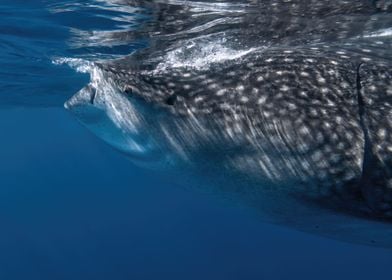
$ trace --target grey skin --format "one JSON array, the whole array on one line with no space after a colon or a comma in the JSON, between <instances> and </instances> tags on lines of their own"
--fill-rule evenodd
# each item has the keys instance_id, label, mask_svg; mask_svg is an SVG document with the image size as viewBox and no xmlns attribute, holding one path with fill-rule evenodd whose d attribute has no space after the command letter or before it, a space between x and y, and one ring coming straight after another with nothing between
<instances>
[{"instance_id":1,"label":"grey skin","mask_svg":"<svg viewBox=\"0 0 392 280\"><path fill-rule=\"evenodd\" d=\"M382 247L392 247L392 84L391 37L385 36L367 39L356 37L338 41L292 45L280 44L247 50L236 56L199 65L183 63L172 65L154 47L122 59L97 63L93 66L91 83L65 104L82 122L99 136L140 164L175 175L179 180L219 194L227 198L244 203L258 210L264 220L335 239ZM201 44L191 48L189 56L200 54Z\"/></svg>"}]
</instances>

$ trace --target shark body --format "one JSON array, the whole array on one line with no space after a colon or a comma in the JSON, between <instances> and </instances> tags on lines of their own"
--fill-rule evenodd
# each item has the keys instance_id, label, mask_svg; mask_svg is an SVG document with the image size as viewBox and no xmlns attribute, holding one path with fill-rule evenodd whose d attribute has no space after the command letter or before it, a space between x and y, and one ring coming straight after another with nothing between
<instances>
[{"instance_id":1,"label":"shark body","mask_svg":"<svg viewBox=\"0 0 392 280\"><path fill-rule=\"evenodd\" d=\"M187 175L202 178L198 185L216 189L230 197L234 197L260 210L265 220L330 237L375 246L392 247L392 38L388 36L345 36L349 33L347 26L331 40L325 37L320 41L321 30L308 44L299 39L255 48L253 41L248 49L227 53L225 58L219 57L219 49L205 60L198 60L204 53L205 37L194 39L189 47L190 38L167 44L164 52L151 48L121 59L95 63L91 83L67 102L66 107L76 114L78 118L97 134L141 164L171 172L180 169ZM388 2L361 1L358 5L325 10L316 1L308 12L337 17L343 13L355 17L358 12L361 18L368 14L357 6L361 3L383 10L381 16L389 13ZM302 9L290 7L286 13L295 15ZM286 12L282 5L272 16ZM267 27L258 35L271 31ZM187 63L189 56L196 60ZM247 25L244 32L252 29ZM249 22L249 16L242 19Z\"/></svg>"}]
</instances>

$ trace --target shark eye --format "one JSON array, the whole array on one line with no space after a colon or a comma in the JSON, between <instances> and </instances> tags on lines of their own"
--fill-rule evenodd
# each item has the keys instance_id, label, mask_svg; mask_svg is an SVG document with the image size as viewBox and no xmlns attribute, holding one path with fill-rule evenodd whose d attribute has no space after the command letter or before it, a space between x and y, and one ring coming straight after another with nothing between
<instances>
[{"instance_id":1,"label":"shark eye","mask_svg":"<svg viewBox=\"0 0 392 280\"><path fill-rule=\"evenodd\" d=\"M167 98L165 102L167 105L173 106L175 103L177 99L177 95L175 94L173 94Z\"/></svg>"},{"instance_id":2,"label":"shark eye","mask_svg":"<svg viewBox=\"0 0 392 280\"><path fill-rule=\"evenodd\" d=\"M124 93L130 96L140 96L140 92L139 89L134 86L128 86L124 89Z\"/></svg>"},{"instance_id":3,"label":"shark eye","mask_svg":"<svg viewBox=\"0 0 392 280\"><path fill-rule=\"evenodd\" d=\"M131 95L132 95L133 92L132 87L126 87L124 91L124 93Z\"/></svg>"}]
</instances>

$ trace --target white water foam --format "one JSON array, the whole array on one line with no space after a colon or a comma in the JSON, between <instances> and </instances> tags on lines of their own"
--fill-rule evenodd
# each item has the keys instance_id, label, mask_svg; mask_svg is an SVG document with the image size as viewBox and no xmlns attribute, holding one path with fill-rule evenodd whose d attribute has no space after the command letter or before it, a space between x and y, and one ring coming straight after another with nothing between
<instances>
[{"instance_id":1,"label":"white water foam","mask_svg":"<svg viewBox=\"0 0 392 280\"><path fill-rule=\"evenodd\" d=\"M169 68L174 68L187 67L202 70L208 68L213 63L222 63L226 61L238 59L258 49L259 48L252 48L244 50L236 50L225 46L224 43L218 42L209 42L202 44L191 42L184 47L178 48L168 52L161 63L157 67L156 72L164 71Z\"/></svg>"},{"instance_id":2,"label":"white water foam","mask_svg":"<svg viewBox=\"0 0 392 280\"><path fill-rule=\"evenodd\" d=\"M52 63L56 65L67 65L73 69L80 73L87 73L91 74L92 73L95 66L93 62L84 59L78 58L73 58L59 57L61 58L56 58L52 59Z\"/></svg>"}]
</instances>

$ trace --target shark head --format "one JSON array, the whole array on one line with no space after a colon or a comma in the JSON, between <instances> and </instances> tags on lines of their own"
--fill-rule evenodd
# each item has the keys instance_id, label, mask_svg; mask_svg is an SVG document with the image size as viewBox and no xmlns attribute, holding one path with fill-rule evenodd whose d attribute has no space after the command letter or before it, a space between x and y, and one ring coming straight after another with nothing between
<instances>
[{"instance_id":1,"label":"shark head","mask_svg":"<svg viewBox=\"0 0 392 280\"><path fill-rule=\"evenodd\" d=\"M91 82L65 103L65 108L69 110L84 125L95 134L115 148L128 156L134 162L140 165L151 168L162 168L168 165L171 160L171 153L169 153L169 146L162 137L157 137L157 130L165 117L163 112L156 108L147 105L146 102L134 96L130 96L131 85L128 87L126 92L121 91L119 87L115 86L110 78L105 78L102 70L95 68L92 72ZM136 83L132 87L132 93L137 92Z\"/></svg>"},{"instance_id":2,"label":"shark head","mask_svg":"<svg viewBox=\"0 0 392 280\"><path fill-rule=\"evenodd\" d=\"M225 93L230 91L230 95L236 95L235 88L240 87L236 74L244 76L247 69L235 69L235 64L224 64L218 58L214 69L204 66L211 61L205 59L198 61L199 67L187 64L173 65L172 63L152 62L147 59L141 65L139 57L130 56L124 59L109 61L94 64L90 66L91 82L65 103L65 107L75 115L81 122L98 136L117 149L128 155L133 161L153 166L158 162L161 167L165 167L179 160L183 161L198 158L202 149L217 150L229 150L233 139L218 128L223 124L221 120L207 117L212 113L220 114L231 109L228 103L223 102ZM234 61L247 52L241 53L231 53ZM223 85L219 79L226 78ZM225 76L226 71L230 71L229 76Z\"/></svg>"}]
</instances>

